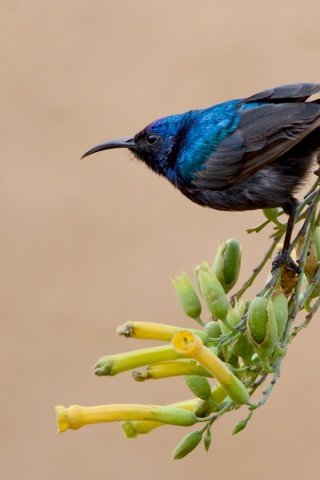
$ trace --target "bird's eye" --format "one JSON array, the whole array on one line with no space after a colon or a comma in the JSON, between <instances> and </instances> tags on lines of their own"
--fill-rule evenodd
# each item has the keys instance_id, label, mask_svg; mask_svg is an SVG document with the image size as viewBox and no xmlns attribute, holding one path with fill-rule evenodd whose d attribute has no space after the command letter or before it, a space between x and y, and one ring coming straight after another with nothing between
<instances>
[{"instance_id":1,"label":"bird's eye","mask_svg":"<svg viewBox=\"0 0 320 480\"><path fill-rule=\"evenodd\" d=\"M155 144L158 138L158 136L152 133L151 133L147 135L146 139L147 143L151 145Z\"/></svg>"}]
</instances>

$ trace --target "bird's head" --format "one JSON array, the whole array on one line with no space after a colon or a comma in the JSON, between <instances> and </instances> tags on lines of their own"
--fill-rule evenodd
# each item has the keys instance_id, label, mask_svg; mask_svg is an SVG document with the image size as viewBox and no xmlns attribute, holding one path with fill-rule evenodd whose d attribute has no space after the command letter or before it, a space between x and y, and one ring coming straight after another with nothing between
<instances>
[{"instance_id":1,"label":"bird's head","mask_svg":"<svg viewBox=\"0 0 320 480\"><path fill-rule=\"evenodd\" d=\"M102 143L95 146L86 152L82 157L83 158L100 151L117 148L127 148L139 159L148 165L155 172L168 178L172 183L176 183L176 174L175 167L178 153L183 141L185 129L191 112L174 115L162 118L153 122L132 137L108 141Z\"/></svg>"}]
</instances>

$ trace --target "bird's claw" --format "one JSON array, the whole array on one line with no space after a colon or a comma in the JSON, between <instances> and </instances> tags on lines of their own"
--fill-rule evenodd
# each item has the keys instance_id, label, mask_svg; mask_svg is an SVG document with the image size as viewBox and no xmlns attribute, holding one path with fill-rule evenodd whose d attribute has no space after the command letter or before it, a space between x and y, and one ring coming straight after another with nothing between
<instances>
[{"instance_id":1,"label":"bird's claw","mask_svg":"<svg viewBox=\"0 0 320 480\"><path fill-rule=\"evenodd\" d=\"M279 252L276 257L272 263L272 266L271 273L275 273L273 272L282 266L283 266L290 271L296 273L294 274L298 274L301 273L301 269L297 263L291 257L288 252Z\"/></svg>"}]
</instances>

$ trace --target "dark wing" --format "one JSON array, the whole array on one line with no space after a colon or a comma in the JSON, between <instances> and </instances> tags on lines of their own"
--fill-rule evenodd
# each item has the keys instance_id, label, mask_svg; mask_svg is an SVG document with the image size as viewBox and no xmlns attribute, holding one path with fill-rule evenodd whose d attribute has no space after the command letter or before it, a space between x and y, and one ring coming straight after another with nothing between
<instances>
[{"instance_id":1,"label":"dark wing","mask_svg":"<svg viewBox=\"0 0 320 480\"><path fill-rule=\"evenodd\" d=\"M194 187L201 189L215 189L224 188L230 185L236 184L273 161L287 152L301 141L316 128L320 127L320 106L314 102L302 103L295 103L292 98L290 103L274 103L258 105L257 107L239 110L240 122L238 128L221 142L217 148L205 163L204 169L197 173L192 183ZM296 90L296 100L304 98L311 88L303 87ZM273 97L273 101L279 99L281 94L277 92L284 86L271 92L269 98ZM262 93L251 97L252 101L262 100ZM292 95L291 87L286 87ZM287 94L285 89L282 94Z\"/></svg>"},{"instance_id":2,"label":"dark wing","mask_svg":"<svg viewBox=\"0 0 320 480\"><path fill-rule=\"evenodd\" d=\"M250 103L258 101L277 103L298 102L303 102L313 95L320 92L320 84L314 83L299 83L297 84L292 84L284 85L271 89L265 90L247 98L242 101L242 103Z\"/></svg>"}]
</instances>

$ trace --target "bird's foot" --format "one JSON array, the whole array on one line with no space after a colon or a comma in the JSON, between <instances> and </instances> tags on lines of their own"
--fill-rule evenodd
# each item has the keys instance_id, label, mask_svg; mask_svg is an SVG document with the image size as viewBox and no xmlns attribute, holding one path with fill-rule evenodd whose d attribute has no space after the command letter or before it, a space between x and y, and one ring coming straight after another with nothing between
<instances>
[{"instance_id":1,"label":"bird's foot","mask_svg":"<svg viewBox=\"0 0 320 480\"><path fill-rule=\"evenodd\" d=\"M284 251L285 252L279 252L276 257L272 263L272 266L271 273L273 273L279 268L283 266L290 271L296 273L294 274L298 274L301 273L301 269L298 264L294 261L288 252Z\"/></svg>"}]
</instances>

